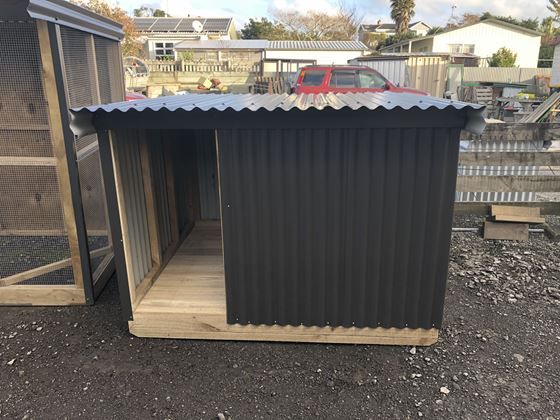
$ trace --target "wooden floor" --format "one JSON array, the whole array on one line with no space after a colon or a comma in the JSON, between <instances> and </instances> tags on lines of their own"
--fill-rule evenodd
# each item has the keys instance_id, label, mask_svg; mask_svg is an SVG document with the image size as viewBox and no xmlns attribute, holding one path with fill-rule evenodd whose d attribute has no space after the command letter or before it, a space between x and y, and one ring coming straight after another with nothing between
<instances>
[{"instance_id":1,"label":"wooden floor","mask_svg":"<svg viewBox=\"0 0 560 420\"><path fill-rule=\"evenodd\" d=\"M356 328L328 327L230 325L226 323L225 289L220 222L198 222L198 223L134 311L133 318L129 323L131 333L140 337L202 339L272 341L407 345L430 345L437 341L438 331L434 329Z\"/></svg>"}]
</instances>

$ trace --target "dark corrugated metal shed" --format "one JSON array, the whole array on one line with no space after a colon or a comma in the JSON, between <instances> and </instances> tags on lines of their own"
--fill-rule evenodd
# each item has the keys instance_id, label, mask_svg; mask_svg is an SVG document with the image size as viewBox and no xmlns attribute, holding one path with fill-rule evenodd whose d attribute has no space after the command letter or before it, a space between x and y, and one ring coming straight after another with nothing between
<instances>
[{"instance_id":1,"label":"dark corrugated metal shed","mask_svg":"<svg viewBox=\"0 0 560 420\"><path fill-rule=\"evenodd\" d=\"M122 292L131 295L130 329L137 335L200 338L262 339L292 341L373 342L428 344L435 339L420 334L434 333L441 325L446 279L460 132L464 128L480 133L484 126L481 106L410 94L366 93L362 94L287 95L189 95L74 109L72 127L79 136L97 130L105 145L106 179L115 177L116 187L121 216L113 216L113 229L122 233L125 249L119 275ZM187 182L180 194L173 187L174 202L187 197L185 228L176 231L187 240L169 247L171 255L178 249L178 257L160 258L140 274L126 271L146 259L146 245L136 251L135 244L153 240L138 240L149 229L150 218L137 209L151 200L127 200L127 189L137 189L134 178L155 168L124 171L135 152L141 161L141 143L173 150L164 163L184 173L172 183ZM205 183L189 184L188 168L203 176L196 152L202 138L216 145L218 166L222 228L215 234L223 244L223 266L203 269L222 249L209 250L212 228L199 221L205 193L196 189ZM225 291L207 287L220 269L225 273ZM202 314L172 308L206 305L203 300L221 303L220 310L209 303ZM140 290L142 281L154 270L152 290ZM182 301L176 299L182 293L180 284L193 288ZM187 312L203 324L193 326ZM177 288L173 295L165 295L172 283ZM137 153L130 149L135 142L140 145ZM170 296L168 305L161 296Z\"/></svg>"}]
</instances>

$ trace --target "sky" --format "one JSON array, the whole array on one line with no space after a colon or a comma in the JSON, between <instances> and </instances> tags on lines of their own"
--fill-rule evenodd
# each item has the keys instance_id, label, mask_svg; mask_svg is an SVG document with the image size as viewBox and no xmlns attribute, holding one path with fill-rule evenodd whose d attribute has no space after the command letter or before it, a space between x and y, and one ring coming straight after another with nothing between
<instances>
[{"instance_id":1,"label":"sky","mask_svg":"<svg viewBox=\"0 0 560 420\"><path fill-rule=\"evenodd\" d=\"M338 0L211 0L107 0L117 4L131 13L133 9L144 5L163 9L173 16L183 16L228 17L233 16L238 30L250 17L268 16L271 9L275 8L292 10L307 11L312 9L321 11L334 12L338 4ZM548 0L437 0L416 0L416 15L413 20L422 20L433 26L444 26L451 15L452 5L456 5L455 16L465 13L480 13L488 11L494 14L523 18L543 17L551 15L546 8ZM389 14L389 0L345 0L346 4L354 4L363 19L363 23L375 23L380 19L384 21L390 21Z\"/></svg>"}]
</instances>

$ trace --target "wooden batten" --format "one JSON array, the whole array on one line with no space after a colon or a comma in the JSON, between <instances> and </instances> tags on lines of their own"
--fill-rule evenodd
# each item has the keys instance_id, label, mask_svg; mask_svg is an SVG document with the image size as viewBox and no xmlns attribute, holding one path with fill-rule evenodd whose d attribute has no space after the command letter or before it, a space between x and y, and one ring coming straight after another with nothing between
<instances>
[{"instance_id":1,"label":"wooden batten","mask_svg":"<svg viewBox=\"0 0 560 420\"><path fill-rule=\"evenodd\" d=\"M47 22L40 20L36 20L42 65L43 81L45 97L47 101L53 150L58 168L59 193L61 197L64 216L65 227L68 237L72 269L73 268L75 286L83 291L84 283L79 245L76 219L71 192L71 185L69 173L68 160L65 143L63 126L54 65Z\"/></svg>"},{"instance_id":2,"label":"wooden batten","mask_svg":"<svg viewBox=\"0 0 560 420\"><path fill-rule=\"evenodd\" d=\"M176 245L179 240L179 232L180 228L179 223L178 210L175 183L174 167L175 157L173 151L174 143L167 137L164 139L160 137L164 151L166 178L166 184L169 203L170 219L171 243Z\"/></svg>"},{"instance_id":3,"label":"wooden batten","mask_svg":"<svg viewBox=\"0 0 560 420\"><path fill-rule=\"evenodd\" d=\"M0 305L6 306L10 305L25 306L48 306L71 305L82 305L86 303L83 290L72 285L66 286L42 285L32 285L26 286L15 285L1 289L1 296Z\"/></svg>"},{"instance_id":4,"label":"wooden batten","mask_svg":"<svg viewBox=\"0 0 560 420\"><path fill-rule=\"evenodd\" d=\"M150 245L153 265L157 267L161 264L162 260L160 240L159 234L155 192L151 158L148 143L146 137L142 136L140 139L139 145L142 174L146 204L148 230L150 238Z\"/></svg>"}]
</instances>

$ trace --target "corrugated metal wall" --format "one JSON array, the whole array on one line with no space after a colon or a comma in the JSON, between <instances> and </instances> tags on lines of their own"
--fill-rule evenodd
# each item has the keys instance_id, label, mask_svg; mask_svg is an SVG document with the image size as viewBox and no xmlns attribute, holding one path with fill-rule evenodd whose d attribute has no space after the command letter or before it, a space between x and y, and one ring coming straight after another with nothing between
<instances>
[{"instance_id":1,"label":"corrugated metal wall","mask_svg":"<svg viewBox=\"0 0 560 420\"><path fill-rule=\"evenodd\" d=\"M543 152L544 142L514 141L499 141L489 142L461 142L461 149L476 152L520 152L524 151L539 152ZM456 201L461 202L515 202L534 201L536 197L536 192L456 192ZM458 169L458 175L485 175L489 176L504 175L512 175L516 176L527 175L538 175L539 168L535 166L467 166L460 165Z\"/></svg>"},{"instance_id":2,"label":"corrugated metal wall","mask_svg":"<svg viewBox=\"0 0 560 420\"><path fill-rule=\"evenodd\" d=\"M218 184L217 167L216 152L216 147L214 135L214 131L210 130L197 130L196 135L197 161L199 183L201 215L201 219L211 219L216 220L220 218Z\"/></svg>"},{"instance_id":3,"label":"corrugated metal wall","mask_svg":"<svg viewBox=\"0 0 560 420\"><path fill-rule=\"evenodd\" d=\"M332 326L432 328L441 325L446 280L460 129L318 129L222 130L218 132L228 323Z\"/></svg>"},{"instance_id":4,"label":"corrugated metal wall","mask_svg":"<svg viewBox=\"0 0 560 420\"><path fill-rule=\"evenodd\" d=\"M349 64L356 65L363 65L372 68L380 73L394 84L403 87L410 86L410 82L408 74L406 60L398 60L395 59L391 60L373 60L369 61L351 60Z\"/></svg>"},{"instance_id":5,"label":"corrugated metal wall","mask_svg":"<svg viewBox=\"0 0 560 420\"><path fill-rule=\"evenodd\" d=\"M411 56L406 60L399 59L391 60L351 60L350 63L354 65L363 65L375 69L395 84L399 83L403 87L412 87L427 92L431 95L437 97L443 97L446 82L447 66L447 60L439 56Z\"/></svg>"},{"instance_id":6,"label":"corrugated metal wall","mask_svg":"<svg viewBox=\"0 0 560 420\"><path fill-rule=\"evenodd\" d=\"M125 219L122 227L127 233L127 241L130 245L130 251L127 256L130 260L133 272L128 274L133 278L134 284L138 285L153 266L152 261L148 228L147 223L146 202L143 183L139 145L139 141L145 134L145 130L116 130L112 132L114 137L112 143L113 150L119 162L119 175L121 184L119 188L123 195L123 202L120 210L125 212Z\"/></svg>"},{"instance_id":7,"label":"corrugated metal wall","mask_svg":"<svg viewBox=\"0 0 560 420\"><path fill-rule=\"evenodd\" d=\"M507 83L534 83L534 75L551 76L552 72L551 68L523 68L513 67L509 68L503 67L464 67L463 82L484 82Z\"/></svg>"},{"instance_id":8,"label":"corrugated metal wall","mask_svg":"<svg viewBox=\"0 0 560 420\"><path fill-rule=\"evenodd\" d=\"M166 173L166 163L164 158L163 145L163 140L165 137L160 130L148 130L147 132L152 168L153 185L158 219L157 225L159 230L159 237L161 252L165 253L172 241L171 233L170 212Z\"/></svg>"}]
</instances>

